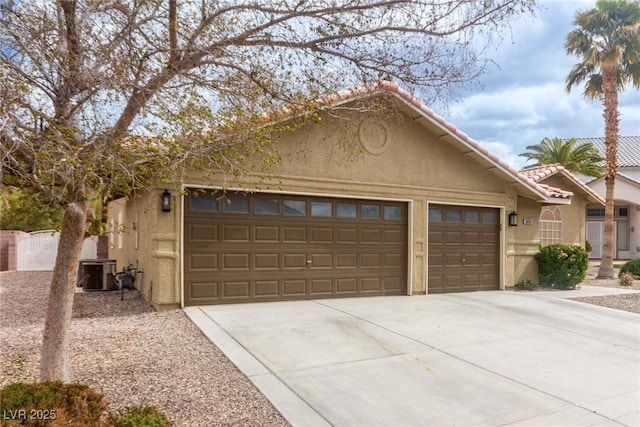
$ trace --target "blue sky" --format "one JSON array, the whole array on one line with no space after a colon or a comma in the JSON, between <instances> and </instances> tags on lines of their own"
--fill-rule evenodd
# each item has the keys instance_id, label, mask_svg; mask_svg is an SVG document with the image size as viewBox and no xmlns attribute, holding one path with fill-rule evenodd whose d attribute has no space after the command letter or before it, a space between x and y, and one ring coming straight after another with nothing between
<instances>
[{"instance_id":1,"label":"blue sky","mask_svg":"<svg viewBox=\"0 0 640 427\"><path fill-rule=\"evenodd\" d=\"M461 101L452 104L445 109L435 104L431 107L490 151L518 169L525 166L526 159L518 156L529 145L537 144L545 137L604 137L604 125L601 102L584 99L581 87L576 87L568 94L564 88L566 75L579 58L568 56L563 48L567 33L573 28L572 23L576 11L595 7L595 0L542 0L542 8L535 17L526 17L512 23L511 32L505 32L501 45L487 53L497 64L489 68L489 73L480 79L480 87L464 92ZM640 91L628 85L619 98L621 116L620 135L640 135Z\"/></svg>"}]
</instances>

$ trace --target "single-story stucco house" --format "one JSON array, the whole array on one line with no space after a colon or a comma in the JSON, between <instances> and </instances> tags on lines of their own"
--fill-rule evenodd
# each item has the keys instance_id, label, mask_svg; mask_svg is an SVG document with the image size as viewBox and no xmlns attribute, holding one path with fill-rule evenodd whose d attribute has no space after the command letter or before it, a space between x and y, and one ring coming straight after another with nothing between
<instances>
[{"instance_id":1,"label":"single-story stucco house","mask_svg":"<svg viewBox=\"0 0 640 427\"><path fill-rule=\"evenodd\" d=\"M277 143L283 161L273 169L273 187L237 188L227 184L225 194L220 193L222 185L191 177L182 188L169 188L172 208L167 212L162 206L164 186L110 202L108 216L112 232L109 257L117 260L118 268L132 264L145 273L135 285L156 309L164 309L191 305L343 297L401 295L503 289L525 278L538 278L534 256L540 246L540 219L542 210L559 204L563 210L563 241L584 245L585 209L593 205L600 207L604 201L565 172L549 178L548 186L516 171L392 82L385 81L369 87L337 93L325 99L322 118L281 136ZM375 102L383 98L395 106L397 112L381 119L365 109L354 109L347 118L329 114L326 110L359 102ZM345 139L358 148L358 156L344 150Z\"/></svg>"},{"instance_id":2,"label":"single-story stucco house","mask_svg":"<svg viewBox=\"0 0 640 427\"><path fill-rule=\"evenodd\" d=\"M614 259L624 260L640 257L640 136L618 136L617 171L614 192L614 219L615 223L614 236ZM586 210L587 225L586 230L587 239L593 247L589 258L601 259L604 236L604 207L593 206ZM604 176L596 179L583 178L587 186L604 198L606 192ZM606 151L604 137L599 138L579 138L577 144L592 143L604 158Z\"/></svg>"}]
</instances>

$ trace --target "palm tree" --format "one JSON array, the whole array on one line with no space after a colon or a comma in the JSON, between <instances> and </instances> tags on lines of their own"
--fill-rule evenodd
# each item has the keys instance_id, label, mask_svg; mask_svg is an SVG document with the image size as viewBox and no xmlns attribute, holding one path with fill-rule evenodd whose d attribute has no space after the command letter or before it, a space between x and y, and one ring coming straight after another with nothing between
<instances>
[{"instance_id":1,"label":"palm tree","mask_svg":"<svg viewBox=\"0 0 640 427\"><path fill-rule=\"evenodd\" d=\"M565 47L568 53L579 57L581 61L572 68L566 79L566 91L584 82L584 94L587 98L600 100L604 107L606 159L605 168L606 201L603 250L601 263L598 273L598 278L613 278L614 187L615 183L619 117L618 104L618 94L628 82L640 89L640 3L636 0L598 0L595 8L577 13L574 20L574 28L567 36Z\"/></svg>"},{"instance_id":2,"label":"palm tree","mask_svg":"<svg viewBox=\"0 0 640 427\"><path fill-rule=\"evenodd\" d=\"M560 138L544 138L539 144L527 146L526 149L529 150L519 155L525 157L529 160L537 160L532 166L538 166L548 164L560 163L570 172L592 177L601 177L604 171L604 167L600 163L605 159L600 156L598 151L591 143L587 143L576 145L579 141L575 138L564 140Z\"/></svg>"}]
</instances>

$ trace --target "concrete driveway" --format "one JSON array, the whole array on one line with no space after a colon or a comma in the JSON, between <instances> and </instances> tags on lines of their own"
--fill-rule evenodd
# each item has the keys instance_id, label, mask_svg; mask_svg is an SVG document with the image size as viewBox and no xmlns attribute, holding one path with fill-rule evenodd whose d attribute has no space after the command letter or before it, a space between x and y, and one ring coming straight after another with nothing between
<instances>
[{"instance_id":1,"label":"concrete driveway","mask_svg":"<svg viewBox=\"0 0 640 427\"><path fill-rule=\"evenodd\" d=\"M640 426L640 315L600 307L564 299L573 295L585 295L584 290L565 292L490 292L404 297L361 298L193 307L184 309L188 316L250 379L293 426L603 426Z\"/></svg>"}]
</instances>

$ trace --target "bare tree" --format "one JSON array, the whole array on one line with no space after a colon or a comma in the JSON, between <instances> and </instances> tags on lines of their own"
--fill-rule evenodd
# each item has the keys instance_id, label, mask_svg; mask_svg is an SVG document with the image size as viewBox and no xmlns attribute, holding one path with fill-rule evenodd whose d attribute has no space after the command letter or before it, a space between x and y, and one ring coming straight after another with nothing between
<instances>
[{"instance_id":1,"label":"bare tree","mask_svg":"<svg viewBox=\"0 0 640 427\"><path fill-rule=\"evenodd\" d=\"M71 1L24 0L3 3L0 35L2 95L2 182L33 188L65 208L59 251L54 270L45 328L40 378L69 380L68 333L80 246L91 215L91 200L125 195L159 181L179 182L182 171L190 169L240 175L252 167L267 167L279 159L271 144L270 128L259 119L264 112L293 105L301 111L314 104L307 101L327 92L384 78L402 82L428 100L454 97L457 89L475 79L485 68L484 48L494 40L494 31L505 25L512 16L532 12L536 0L280 0L264 1L235 0L211 2L205 0ZM262 164L245 162L251 156L261 159ZM155 134L153 140L138 135Z\"/></svg>"}]
</instances>

